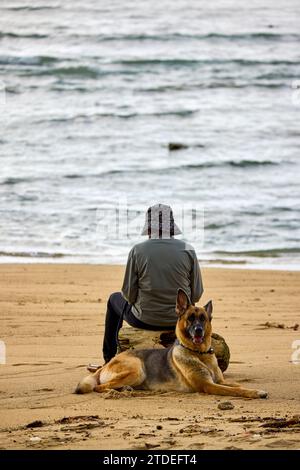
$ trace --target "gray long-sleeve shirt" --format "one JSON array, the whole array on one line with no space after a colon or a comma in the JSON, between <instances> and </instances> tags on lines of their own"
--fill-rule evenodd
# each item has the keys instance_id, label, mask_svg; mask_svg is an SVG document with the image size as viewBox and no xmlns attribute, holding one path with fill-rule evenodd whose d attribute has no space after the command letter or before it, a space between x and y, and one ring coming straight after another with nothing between
<instances>
[{"instance_id":1,"label":"gray long-sleeve shirt","mask_svg":"<svg viewBox=\"0 0 300 470\"><path fill-rule=\"evenodd\" d=\"M192 303L198 302L203 292L202 278L198 261L194 249L181 240L173 238L169 239L149 239L134 246L129 253L122 290L123 295L129 303L133 305L133 314L144 323L155 326L175 326L177 319L175 311L177 291L180 287L189 295Z\"/></svg>"}]
</instances>

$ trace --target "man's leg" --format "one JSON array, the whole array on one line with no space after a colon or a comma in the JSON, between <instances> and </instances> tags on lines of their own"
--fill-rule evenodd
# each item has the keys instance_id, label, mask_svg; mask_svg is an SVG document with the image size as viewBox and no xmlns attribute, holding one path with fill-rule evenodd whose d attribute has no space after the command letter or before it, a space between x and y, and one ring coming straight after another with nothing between
<instances>
[{"instance_id":1,"label":"man's leg","mask_svg":"<svg viewBox=\"0 0 300 470\"><path fill-rule=\"evenodd\" d=\"M105 362L107 362L117 354L117 337L119 329L122 327L121 316L124 312L124 319L130 326L141 329L150 330L168 330L175 329L175 327L166 326L162 327L146 324L135 317L131 310L131 306L124 298L121 292L114 292L110 297L107 303L107 309L105 323L105 328L103 344L103 357ZM91 370L95 369L94 365Z\"/></svg>"},{"instance_id":2,"label":"man's leg","mask_svg":"<svg viewBox=\"0 0 300 470\"><path fill-rule=\"evenodd\" d=\"M130 306L124 298L120 292L116 292L111 295L107 303L107 309L105 323L105 328L103 344L103 353L104 361L107 362L116 355L117 349L117 337L118 331L121 326L121 321L120 321L122 313L125 307L126 310L130 308Z\"/></svg>"}]
</instances>

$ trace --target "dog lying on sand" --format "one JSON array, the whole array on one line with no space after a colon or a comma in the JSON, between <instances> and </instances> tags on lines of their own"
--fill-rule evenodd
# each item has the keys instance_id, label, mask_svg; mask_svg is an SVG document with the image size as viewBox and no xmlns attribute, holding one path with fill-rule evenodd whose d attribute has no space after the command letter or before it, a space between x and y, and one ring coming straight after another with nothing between
<instances>
[{"instance_id":1,"label":"dog lying on sand","mask_svg":"<svg viewBox=\"0 0 300 470\"><path fill-rule=\"evenodd\" d=\"M179 288L176 303L176 311L178 318L176 328L176 341L170 348L161 349L128 350L117 355L94 373L84 378L77 386L76 393L102 392L112 389L120 389L127 386L136 389L159 391L198 392L218 395L251 398L267 398L267 391L244 388L240 384L225 381L222 372L218 366L216 357L211 346L212 301L208 302L204 307L193 306L183 290Z\"/></svg>"}]
</instances>

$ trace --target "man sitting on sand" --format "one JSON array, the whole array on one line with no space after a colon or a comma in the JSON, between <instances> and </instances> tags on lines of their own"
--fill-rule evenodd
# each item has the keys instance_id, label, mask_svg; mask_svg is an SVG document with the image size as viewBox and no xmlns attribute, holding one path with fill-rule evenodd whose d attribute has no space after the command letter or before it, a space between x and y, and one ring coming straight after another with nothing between
<instances>
[{"instance_id":1,"label":"man sitting on sand","mask_svg":"<svg viewBox=\"0 0 300 470\"><path fill-rule=\"evenodd\" d=\"M142 235L148 235L148 240L137 244L131 249L128 258L124 280L121 292L116 292L110 295L107 305L103 346L103 356L106 363L117 354L117 336L123 319L130 325L136 328L147 330L169 330L175 328L177 317L175 311L176 296L178 288L182 288L189 296L192 303L198 302L203 292L201 273L195 250L183 241L173 237L182 233L175 223L171 207L161 204L157 204L148 209Z\"/></svg>"}]
</instances>

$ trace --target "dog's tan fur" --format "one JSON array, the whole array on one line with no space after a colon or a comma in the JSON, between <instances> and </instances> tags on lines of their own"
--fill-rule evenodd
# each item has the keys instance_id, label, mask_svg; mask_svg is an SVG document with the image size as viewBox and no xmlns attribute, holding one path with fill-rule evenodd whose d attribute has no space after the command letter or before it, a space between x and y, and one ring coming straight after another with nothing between
<instances>
[{"instance_id":1,"label":"dog's tan fur","mask_svg":"<svg viewBox=\"0 0 300 470\"><path fill-rule=\"evenodd\" d=\"M92 391L101 392L111 389L120 389L126 386L138 389L159 390L166 391L173 390L183 392L200 392L219 395L252 398L267 398L267 393L263 391L245 388L236 383L226 382L220 369L215 355L208 352L211 346L211 336L212 330L211 323L212 305L210 301L205 307L197 307L191 304L186 294L180 288L177 297L176 310L178 317L176 332L177 342L168 350L131 350L120 353L109 362L92 374L83 379L77 386L76 393L87 393ZM195 342L189 331L190 325L199 324L200 320L203 327L203 337L201 343Z\"/></svg>"}]
</instances>

